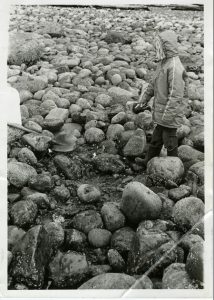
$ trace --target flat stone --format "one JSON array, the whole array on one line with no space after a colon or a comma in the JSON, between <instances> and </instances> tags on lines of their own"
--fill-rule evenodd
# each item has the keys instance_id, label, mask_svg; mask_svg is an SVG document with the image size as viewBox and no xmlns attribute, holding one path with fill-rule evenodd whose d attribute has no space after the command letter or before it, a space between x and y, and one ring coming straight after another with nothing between
<instances>
[{"instance_id":1,"label":"flat stone","mask_svg":"<svg viewBox=\"0 0 214 300\"><path fill-rule=\"evenodd\" d=\"M39 152L46 152L49 147L49 145L52 139L51 137L45 136L41 134L30 133L22 136L22 139L24 143L32 147L33 150Z\"/></svg>"},{"instance_id":2,"label":"flat stone","mask_svg":"<svg viewBox=\"0 0 214 300\"><path fill-rule=\"evenodd\" d=\"M117 155L110 154L106 153L104 153L96 156L93 160L94 163L96 168L100 171L104 173L111 173L109 174L119 173L123 172L125 170L125 166L122 161L121 161Z\"/></svg>"},{"instance_id":3,"label":"flat stone","mask_svg":"<svg viewBox=\"0 0 214 300\"><path fill-rule=\"evenodd\" d=\"M68 118L69 114L69 113L68 109L62 108L54 108L54 110L53 108L45 118L46 120L51 119L59 119L63 121L64 121Z\"/></svg>"}]
</instances>

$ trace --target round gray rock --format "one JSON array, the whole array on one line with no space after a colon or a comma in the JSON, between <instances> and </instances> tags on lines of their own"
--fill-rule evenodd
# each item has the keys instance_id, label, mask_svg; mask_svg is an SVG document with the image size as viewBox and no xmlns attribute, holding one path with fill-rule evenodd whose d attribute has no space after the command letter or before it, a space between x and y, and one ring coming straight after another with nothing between
<instances>
[{"instance_id":1,"label":"round gray rock","mask_svg":"<svg viewBox=\"0 0 214 300\"><path fill-rule=\"evenodd\" d=\"M36 170L31 166L25 163L13 161L12 161L8 163L8 179L11 184L18 188L22 187L26 185L28 181L31 176L36 176L37 174Z\"/></svg>"},{"instance_id":2,"label":"round gray rock","mask_svg":"<svg viewBox=\"0 0 214 300\"><path fill-rule=\"evenodd\" d=\"M32 225L36 217L38 211L37 206L33 201L29 200L22 200L17 202L12 206L10 213L11 217L11 218L14 224L20 227L25 226Z\"/></svg>"},{"instance_id":3,"label":"round gray rock","mask_svg":"<svg viewBox=\"0 0 214 300\"><path fill-rule=\"evenodd\" d=\"M157 195L143 184L139 182L131 182L125 186L122 197L121 209L130 222L137 224L142 220L151 219L157 219L160 214L162 206L162 202L158 195Z\"/></svg>"},{"instance_id":4,"label":"round gray rock","mask_svg":"<svg viewBox=\"0 0 214 300\"><path fill-rule=\"evenodd\" d=\"M162 280L162 288L165 289L195 289L198 287L197 286L194 282L189 276L185 269L185 264L179 263L173 263L164 270L164 272Z\"/></svg>"},{"instance_id":5,"label":"round gray rock","mask_svg":"<svg viewBox=\"0 0 214 300\"><path fill-rule=\"evenodd\" d=\"M204 214L204 203L199 198L193 197L188 197L180 200L176 203L173 209L173 218L176 225L180 228L185 231L190 229L203 218Z\"/></svg>"},{"instance_id":6,"label":"round gray rock","mask_svg":"<svg viewBox=\"0 0 214 300\"><path fill-rule=\"evenodd\" d=\"M94 247L99 248L107 246L110 242L111 236L111 232L105 229L96 228L89 231L88 236L89 243Z\"/></svg>"},{"instance_id":7,"label":"round gray rock","mask_svg":"<svg viewBox=\"0 0 214 300\"><path fill-rule=\"evenodd\" d=\"M103 228L103 224L102 219L99 213L93 210L89 210L76 214L72 221L72 227L87 234L89 233L89 231L95 228Z\"/></svg>"},{"instance_id":8,"label":"round gray rock","mask_svg":"<svg viewBox=\"0 0 214 300\"><path fill-rule=\"evenodd\" d=\"M85 132L85 138L87 142L88 143L92 144L93 143L98 143L102 142L105 138L105 136L104 132L100 129L95 127L92 127L88 129Z\"/></svg>"},{"instance_id":9,"label":"round gray rock","mask_svg":"<svg viewBox=\"0 0 214 300\"><path fill-rule=\"evenodd\" d=\"M125 217L116 205L115 203L109 202L103 205L101 209L101 214L106 228L112 232L124 226L125 222Z\"/></svg>"},{"instance_id":10,"label":"round gray rock","mask_svg":"<svg viewBox=\"0 0 214 300\"><path fill-rule=\"evenodd\" d=\"M155 183L160 183L158 182L164 183L170 180L174 182L179 183L182 179L184 172L184 167L182 161L177 157L154 157L148 162L147 167L147 173L152 179Z\"/></svg>"}]
</instances>

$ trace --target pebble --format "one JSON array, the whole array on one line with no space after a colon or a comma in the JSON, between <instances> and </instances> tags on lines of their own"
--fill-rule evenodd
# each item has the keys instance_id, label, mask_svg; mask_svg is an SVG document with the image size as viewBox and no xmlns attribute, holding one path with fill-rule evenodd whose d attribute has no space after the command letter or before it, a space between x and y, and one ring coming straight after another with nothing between
<instances>
[{"instance_id":1,"label":"pebble","mask_svg":"<svg viewBox=\"0 0 214 300\"><path fill-rule=\"evenodd\" d=\"M72 220L72 224L73 228L74 228L85 233L86 234L90 233L88 232L95 228L103 228L103 222L101 217L99 213L93 210L87 210L89 211L84 211L80 213L76 214Z\"/></svg>"},{"instance_id":2,"label":"pebble","mask_svg":"<svg viewBox=\"0 0 214 300\"><path fill-rule=\"evenodd\" d=\"M65 232L65 245L66 249L77 251L78 251L82 252L87 244L87 235L82 232L75 229L66 229Z\"/></svg>"},{"instance_id":3,"label":"pebble","mask_svg":"<svg viewBox=\"0 0 214 300\"><path fill-rule=\"evenodd\" d=\"M81 184L77 190L77 194L79 198L82 202L87 203L95 202L99 201L101 196L101 192L95 187L93 185L87 184Z\"/></svg>"},{"instance_id":4,"label":"pebble","mask_svg":"<svg viewBox=\"0 0 214 300\"><path fill-rule=\"evenodd\" d=\"M36 190L40 192L49 192L53 187L53 181L50 175L43 174L39 174L35 176L31 176L28 182L29 187Z\"/></svg>"},{"instance_id":5,"label":"pebble","mask_svg":"<svg viewBox=\"0 0 214 300\"><path fill-rule=\"evenodd\" d=\"M105 134L104 133L101 129L93 127L90 128L85 131L85 135L84 135L87 142L88 143L92 144L94 143L98 143L102 142L105 138Z\"/></svg>"},{"instance_id":6,"label":"pebble","mask_svg":"<svg viewBox=\"0 0 214 300\"><path fill-rule=\"evenodd\" d=\"M123 272L125 269L125 262L124 260L117 250L113 249L110 249L107 254L109 263L113 270L119 272Z\"/></svg>"}]
</instances>

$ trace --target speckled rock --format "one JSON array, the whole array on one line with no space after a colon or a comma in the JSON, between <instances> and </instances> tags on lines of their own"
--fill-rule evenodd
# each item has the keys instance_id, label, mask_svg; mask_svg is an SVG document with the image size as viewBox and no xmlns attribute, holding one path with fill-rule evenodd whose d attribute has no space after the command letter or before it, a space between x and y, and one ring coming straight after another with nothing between
<instances>
[{"instance_id":1,"label":"speckled rock","mask_svg":"<svg viewBox=\"0 0 214 300\"><path fill-rule=\"evenodd\" d=\"M199 198L193 197L188 197L180 200L176 203L173 209L173 217L174 221L177 225L179 227L183 230L186 231L190 229L198 222L203 218L204 214L204 203Z\"/></svg>"},{"instance_id":2,"label":"speckled rock","mask_svg":"<svg viewBox=\"0 0 214 300\"><path fill-rule=\"evenodd\" d=\"M36 217L38 211L37 206L32 200L23 200L16 202L12 207L10 213L13 224L17 225L19 227L27 226L32 225Z\"/></svg>"},{"instance_id":3,"label":"speckled rock","mask_svg":"<svg viewBox=\"0 0 214 300\"><path fill-rule=\"evenodd\" d=\"M87 234L89 233L89 231L95 228L103 228L103 223L101 217L99 213L93 210L89 210L77 214L72 220L72 224L73 228L74 228Z\"/></svg>"},{"instance_id":4,"label":"speckled rock","mask_svg":"<svg viewBox=\"0 0 214 300\"><path fill-rule=\"evenodd\" d=\"M201 281L203 281L204 267L204 250L203 243L197 243L192 247L191 248L187 258L186 265L186 270L188 274L189 274L191 278Z\"/></svg>"},{"instance_id":5,"label":"speckled rock","mask_svg":"<svg viewBox=\"0 0 214 300\"><path fill-rule=\"evenodd\" d=\"M25 163L13 161L9 162L7 167L8 169L8 173L7 178L8 176L8 181L13 185L20 188L26 185L30 177L34 175L35 177L37 174L37 173L35 169L31 166Z\"/></svg>"},{"instance_id":6,"label":"speckled rock","mask_svg":"<svg viewBox=\"0 0 214 300\"><path fill-rule=\"evenodd\" d=\"M17 243L13 250L13 258L11 264L10 274L17 283L21 283L26 284L29 288L36 289L42 288L44 283L45 268L46 268L50 258L51 253L51 249L47 237L46 232L42 226L38 225L31 228L23 237L19 243Z\"/></svg>"},{"instance_id":7,"label":"speckled rock","mask_svg":"<svg viewBox=\"0 0 214 300\"><path fill-rule=\"evenodd\" d=\"M110 154L106 153L104 153L96 156L93 160L95 167L100 171L104 173L111 173L109 174L119 173L123 172L125 170L125 166L122 161L121 161L117 155Z\"/></svg>"},{"instance_id":8,"label":"speckled rock","mask_svg":"<svg viewBox=\"0 0 214 300\"><path fill-rule=\"evenodd\" d=\"M114 232L111 239L111 246L112 248L117 250L122 255L126 253L127 254L131 248L132 243L135 233L133 229L129 227L122 227Z\"/></svg>"},{"instance_id":9,"label":"speckled rock","mask_svg":"<svg viewBox=\"0 0 214 300\"><path fill-rule=\"evenodd\" d=\"M47 150L52 139L51 137L45 136L41 134L30 133L22 136L22 139L24 143L32 147L33 150L37 152L43 152L47 151Z\"/></svg>"},{"instance_id":10,"label":"speckled rock","mask_svg":"<svg viewBox=\"0 0 214 300\"><path fill-rule=\"evenodd\" d=\"M86 184L81 184L77 190L77 194L79 198L81 201L86 203L97 202L99 199L100 201L101 193L97 188L92 185Z\"/></svg>"},{"instance_id":11,"label":"speckled rock","mask_svg":"<svg viewBox=\"0 0 214 300\"><path fill-rule=\"evenodd\" d=\"M80 253L69 251L65 253L58 251L58 252L54 258L51 262L49 266L50 274L49 276L52 281L52 286L56 288L75 288L80 284L87 278L89 271L89 267L85 255Z\"/></svg>"},{"instance_id":12,"label":"speckled rock","mask_svg":"<svg viewBox=\"0 0 214 300\"><path fill-rule=\"evenodd\" d=\"M157 183L160 182L166 183L169 180L178 183L181 181L184 173L184 167L182 161L177 157L154 157L148 162L147 167L147 173L153 181Z\"/></svg>"},{"instance_id":13,"label":"speckled rock","mask_svg":"<svg viewBox=\"0 0 214 300\"><path fill-rule=\"evenodd\" d=\"M11 224L8 228L8 249L11 250L12 250L12 249L19 241L25 234L26 233L23 229L19 228L16 226L11 226Z\"/></svg>"},{"instance_id":14,"label":"speckled rock","mask_svg":"<svg viewBox=\"0 0 214 300\"><path fill-rule=\"evenodd\" d=\"M82 252L84 249L87 243L87 236L82 232L75 229L66 229L65 232L65 245L66 249L77 251L78 251Z\"/></svg>"},{"instance_id":15,"label":"speckled rock","mask_svg":"<svg viewBox=\"0 0 214 300\"><path fill-rule=\"evenodd\" d=\"M104 133L101 129L97 128L94 128L92 127L90 128L85 131L85 138L87 142L88 143L92 144L94 143L98 143L102 142L105 138L105 134Z\"/></svg>"},{"instance_id":16,"label":"speckled rock","mask_svg":"<svg viewBox=\"0 0 214 300\"><path fill-rule=\"evenodd\" d=\"M33 152L29 149L25 147L23 148L22 148L19 152L17 157L20 162L26 163L33 166L37 164L37 159Z\"/></svg>"},{"instance_id":17,"label":"speckled rock","mask_svg":"<svg viewBox=\"0 0 214 300\"><path fill-rule=\"evenodd\" d=\"M36 190L41 192L45 192L50 191L53 187L53 182L52 178L48 175L44 174L39 174L35 176L31 176L28 182L29 187Z\"/></svg>"},{"instance_id":18,"label":"speckled rock","mask_svg":"<svg viewBox=\"0 0 214 300\"><path fill-rule=\"evenodd\" d=\"M191 279L185 269L185 264L181 263L173 263L164 270L164 272L162 280L162 285L163 289L194 289L198 288L197 284Z\"/></svg>"},{"instance_id":19,"label":"speckled rock","mask_svg":"<svg viewBox=\"0 0 214 300\"><path fill-rule=\"evenodd\" d=\"M107 254L109 263L113 269L114 270L120 272L124 271L125 269L125 262L124 260L117 250L113 249L110 249Z\"/></svg>"}]
</instances>

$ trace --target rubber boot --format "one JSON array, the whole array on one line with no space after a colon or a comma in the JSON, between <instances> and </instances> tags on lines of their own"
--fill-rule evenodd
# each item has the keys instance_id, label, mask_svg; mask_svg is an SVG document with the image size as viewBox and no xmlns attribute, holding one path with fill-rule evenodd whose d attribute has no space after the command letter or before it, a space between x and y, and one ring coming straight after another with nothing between
<instances>
[{"instance_id":1,"label":"rubber boot","mask_svg":"<svg viewBox=\"0 0 214 300\"><path fill-rule=\"evenodd\" d=\"M175 148L171 150L172 149L168 150L167 148L167 156L172 156L177 157L178 155L178 147L176 146Z\"/></svg>"},{"instance_id":2,"label":"rubber boot","mask_svg":"<svg viewBox=\"0 0 214 300\"><path fill-rule=\"evenodd\" d=\"M154 157L159 156L160 152L162 148L163 147L157 147L150 145L146 156L145 159L144 158L141 162L141 166L142 164L144 171L147 167L147 164L149 160L150 160Z\"/></svg>"}]
</instances>

